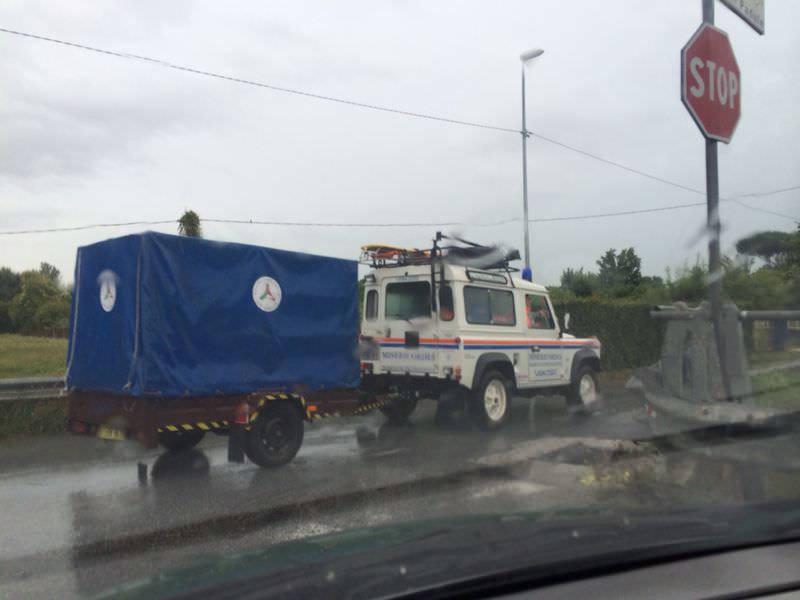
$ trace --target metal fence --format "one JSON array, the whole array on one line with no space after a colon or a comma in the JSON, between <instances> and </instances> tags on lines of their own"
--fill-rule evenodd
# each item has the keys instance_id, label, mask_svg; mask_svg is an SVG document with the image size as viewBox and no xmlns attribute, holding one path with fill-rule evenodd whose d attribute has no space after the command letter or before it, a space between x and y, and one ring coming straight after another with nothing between
<instances>
[{"instance_id":1,"label":"metal fence","mask_svg":"<svg viewBox=\"0 0 800 600\"><path fill-rule=\"evenodd\" d=\"M65 382L63 377L37 377L29 378L0 379L0 402L11 402L23 400L39 400L56 399L65 396Z\"/></svg>"}]
</instances>

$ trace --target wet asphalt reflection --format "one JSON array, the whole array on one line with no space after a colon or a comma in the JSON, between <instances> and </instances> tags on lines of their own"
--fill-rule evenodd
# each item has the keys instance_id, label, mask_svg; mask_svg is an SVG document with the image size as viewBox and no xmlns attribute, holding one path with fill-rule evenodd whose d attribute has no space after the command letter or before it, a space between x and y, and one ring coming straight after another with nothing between
<instances>
[{"instance_id":1,"label":"wet asphalt reflection","mask_svg":"<svg viewBox=\"0 0 800 600\"><path fill-rule=\"evenodd\" d=\"M635 508L679 502L734 501L798 488L797 469L788 467L766 477L717 456L700 457L681 451L668 452L647 440L653 437L634 396L623 390L591 417L572 413L560 397L514 401L511 418L504 429L489 433L476 429L465 415L456 413L446 420L435 419L433 402L423 403L406 426L389 426L378 412L357 419L330 419L309 425L303 447L292 464L269 471L250 464L227 464L226 439L210 436L195 449L177 453L143 452L135 447L71 437L9 442L6 462L0 461L0 498L4 522L0 552L0 597L39 597L54 589L84 595L161 570L194 563L198 558L243 551L314 535L385 523L468 514L550 511L612 503ZM147 482L137 480L138 462L148 464Z\"/></svg>"}]
</instances>

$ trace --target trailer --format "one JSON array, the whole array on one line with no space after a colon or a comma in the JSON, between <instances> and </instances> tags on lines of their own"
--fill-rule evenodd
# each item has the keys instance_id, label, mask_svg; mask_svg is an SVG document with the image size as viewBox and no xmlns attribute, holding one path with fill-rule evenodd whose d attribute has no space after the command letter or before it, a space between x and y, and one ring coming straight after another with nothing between
<instances>
[{"instance_id":1,"label":"trailer","mask_svg":"<svg viewBox=\"0 0 800 600\"><path fill-rule=\"evenodd\" d=\"M448 238L439 232L430 251L381 245L364 246L362 261L372 268L366 276L363 315L358 315L357 262L282 250L147 232L109 240L78 249L67 365L70 430L111 440L134 439L149 449L161 445L170 450L189 449L210 433L229 436L229 461L243 461L245 453L255 464L268 468L290 462L302 445L305 423L331 415L357 415L379 408L392 423L406 422L422 398L439 401L437 416L453 408L466 407L479 428L500 429L509 418L512 395L563 394L574 409L590 414L597 407L601 344L597 337L577 338L567 333L569 314L559 323L545 287L514 276L509 264L519 253Z\"/></svg>"},{"instance_id":2,"label":"trailer","mask_svg":"<svg viewBox=\"0 0 800 600\"><path fill-rule=\"evenodd\" d=\"M66 374L70 432L113 440L133 439L150 449L160 444L170 450L188 449L210 434L229 436L229 460L242 461L245 453L252 462L267 468L291 462L303 442L304 423L330 415L358 415L389 403L391 398L368 396L359 390L357 263L353 261L253 246L148 232L112 239L80 248L77 256Z\"/></svg>"}]
</instances>

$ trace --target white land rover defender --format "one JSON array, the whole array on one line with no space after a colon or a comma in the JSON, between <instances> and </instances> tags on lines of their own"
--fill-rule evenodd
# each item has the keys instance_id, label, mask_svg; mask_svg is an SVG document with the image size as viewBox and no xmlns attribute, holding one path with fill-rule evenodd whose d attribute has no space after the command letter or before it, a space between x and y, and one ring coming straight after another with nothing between
<instances>
[{"instance_id":1,"label":"white land rover defender","mask_svg":"<svg viewBox=\"0 0 800 600\"><path fill-rule=\"evenodd\" d=\"M595 338L579 339L561 331L545 287L514 276L508 262L519 258L519 253L468 243L449 247L441 244L450 239L438 233L431 251L382 246L364 246L362 257L372 268L365 281L361 336L362 389L370 395L393 393L400 399L382 409L390 420L403 421L409 417L420 397L465 402L472 418L483 429L497 429L508 419L511 396L532 396L544 393L564 394L571 405L590 412L598 397L596 373L600 368L600 342Z\"/></svg>"}]
</instances>

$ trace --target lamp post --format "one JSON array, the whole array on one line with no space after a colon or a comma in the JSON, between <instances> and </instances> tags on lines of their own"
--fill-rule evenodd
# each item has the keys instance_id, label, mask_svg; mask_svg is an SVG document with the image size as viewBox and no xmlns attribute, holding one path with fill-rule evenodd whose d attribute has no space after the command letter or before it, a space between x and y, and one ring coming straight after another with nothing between
<instances>
[{"instance_id":1,"label":"lamp post","mask_svg":"<svg viewBox=\"0 0 800 600\"><path fill-rule=\"evenodd\" d=\"M520 57L522 68L522 132L523 182L524 235L524 256L525 266L522 273L523 279L532 280L532 275L530 255L529 222L528 196L527 185L527 143L528 133L526 125L525 79L525 67L526 63L540 56L544 53L544 49L534 48L521 54Z\"/></svg>"}]
</instances>

